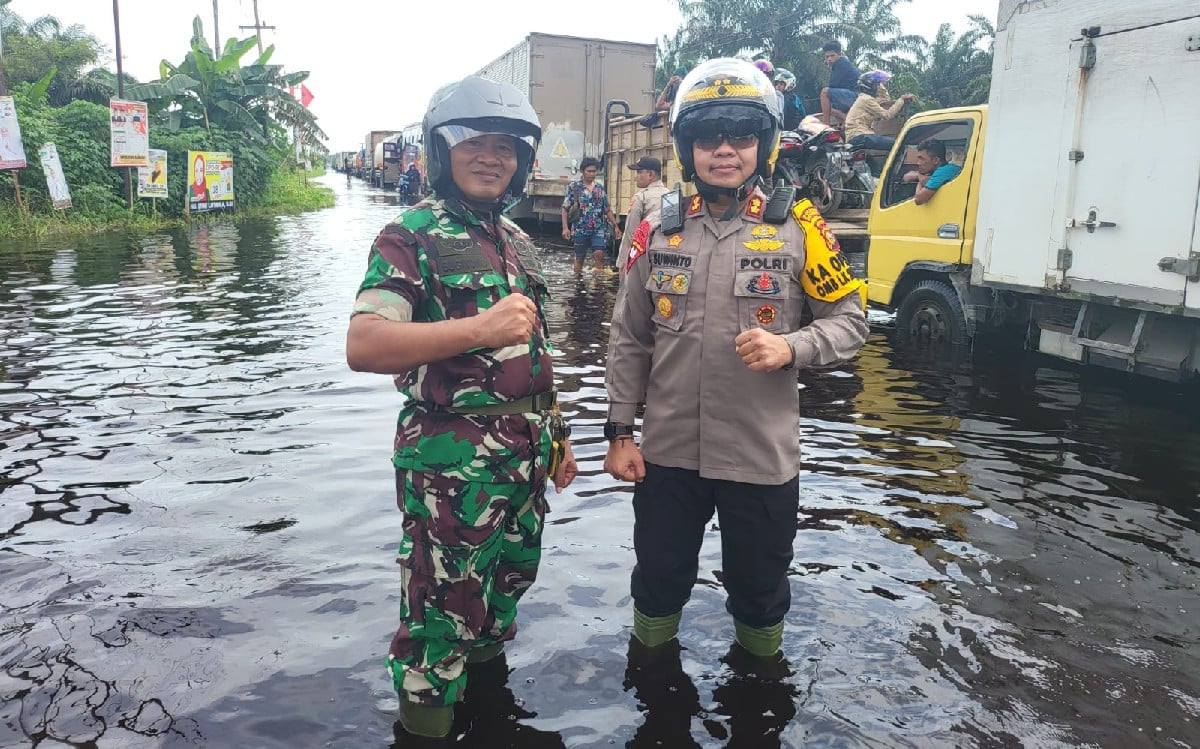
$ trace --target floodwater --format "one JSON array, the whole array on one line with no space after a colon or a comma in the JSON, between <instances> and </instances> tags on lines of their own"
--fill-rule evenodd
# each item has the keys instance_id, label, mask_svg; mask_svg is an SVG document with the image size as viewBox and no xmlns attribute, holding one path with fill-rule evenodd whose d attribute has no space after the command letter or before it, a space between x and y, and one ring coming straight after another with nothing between
<instances>
[{"instance_id":1,"label":"floodwater","mask_svg":"<svg viewBox=\"0 0 1200 749\"><path fill-rule=\"evenodd\" d=\"M733 625L723 608L719 546L711 533L702 551L700 583L685 611L678 667L628 671L631 490L603 475L604 356L614 279L571 279L569 251L549 248L546 261L555 299L550 314L560 380L583 474L566 493L552 496L541 577L522 603L507 683L481 701L460 742L476 747L1200 747L1199 567L1200 420L1194 392L1059 367L1045 360L1010 353L951 366L906 357L878 329L855 363L801 377L805 469L783 665L775 674L750 673L728 654ZM303 216L194 227L182 233L52 240L0 247L0 747L389 747L395 707L382 661L397 615L398 573L392 557L401 532L388 457L398 399L387 377L349 372L342 357L346 317L373 235L397 210L392 196L330 176L339 205Z\"/></svg>"}]
</instances>

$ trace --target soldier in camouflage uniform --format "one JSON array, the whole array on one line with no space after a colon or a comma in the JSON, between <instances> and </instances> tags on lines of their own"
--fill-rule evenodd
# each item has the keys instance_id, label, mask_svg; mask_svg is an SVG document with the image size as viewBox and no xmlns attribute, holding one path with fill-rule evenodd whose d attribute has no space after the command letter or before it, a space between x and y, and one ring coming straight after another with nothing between
<instances>
[{"instance_id":1,"label":"soldier in camouflage uniform","mask_svg":"<svg viewBox=\"0 0 1200 749\"><path fill-rule=\"evenodd\" d=\"M522 194L542 129L531 106L517 88L472 76L437 91L423 121L431 195L384 228L372 247L348 331L347 360L354 370L394 374L397 387L408 399L399 416L393 459L404 533L398 556L402 578L401 623L389 647L388 667L400 698L400 721L408 732L428 736L447 736L467 679L466 665L502 657L503 643L514 638L516 603L535 578L540 556L547 478L560 490L572 481L577 468L559 424L544 307L547 291L535 249L528 237L501 213L508 199Z\"/></svg>"}]
</instances>

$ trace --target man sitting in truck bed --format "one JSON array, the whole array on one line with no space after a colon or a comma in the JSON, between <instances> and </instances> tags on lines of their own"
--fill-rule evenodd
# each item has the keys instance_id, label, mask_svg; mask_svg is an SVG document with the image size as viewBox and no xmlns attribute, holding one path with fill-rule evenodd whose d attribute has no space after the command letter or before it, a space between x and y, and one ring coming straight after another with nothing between
<instances>
[{"instance_id":1,"label":"man sitting in truck bed","mask_svg":"<svg viewBox=\"0 0 1200 749\"><path fill-rule=\"evenodd\" d=\"M918 146L916 157L917 170L906 173L903 177L904 182L916 182L918 186L915 195L915 204L922 205L928 203L939 188L956 178L961 172L961 166L947 162L945 143L935 139L927 139Z\"/></svg>"}]
</instances>

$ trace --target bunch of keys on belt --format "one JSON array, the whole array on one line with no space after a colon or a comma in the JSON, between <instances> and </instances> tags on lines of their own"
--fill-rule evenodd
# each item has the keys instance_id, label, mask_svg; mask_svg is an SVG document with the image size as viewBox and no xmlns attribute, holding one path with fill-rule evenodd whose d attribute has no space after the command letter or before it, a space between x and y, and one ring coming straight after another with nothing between
<instances>
[{"instance_id":1,"label":"bunch of keys on belt","mask_svg":"<svg viewBox=\"0 0 1200 749\"><path fill-rule=\"evenodd\" d=\"M556 474L566 455L566 443L571 433L571 428L563 417L559 408L556 403L547 413L547 424L552 442L548 470L548 475L552 477Z\"/></svg>"}]
</instances>

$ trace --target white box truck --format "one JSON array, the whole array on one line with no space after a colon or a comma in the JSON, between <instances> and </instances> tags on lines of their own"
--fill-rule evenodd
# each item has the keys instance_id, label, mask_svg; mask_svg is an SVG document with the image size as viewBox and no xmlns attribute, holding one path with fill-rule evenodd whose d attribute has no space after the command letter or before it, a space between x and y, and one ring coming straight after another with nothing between
<instances>
[{"instance_id":1,"label":"white box truck","mask_svg":"<svg viewBox=\"0 0 1200 749\"><path fill-rule=\"evenodd\" d=\"M653 103L653 80L655 64L656 45L538 33L531 33L518 44L478 71L479 76L514 85L527 95L541 122L543 133L526 199L508 211L515 218L538 218L559 221L562 198L569 180L577 179L579 162L587 155L603 160L605 152L605 106L611 100L623 100L636 110L649 111Z\"/></svg>"},{"instance_id":2,"label":"white box truck","mask_svg":"<svg viewBox=\"0 0 1200 749\"><path fill-rule=\"evenodd\" d=\"M989 105L921 113L911 118L900 135L873 200L869 224L868 280L870 301L895 309L902 338L962 343L994 327L1020 330L1030 348L1061 358L1174 380L1192 379L1200 370L1200 5L1197 0L1140 0L1134 4L1103 0L1002 0L999 7ZM919 144L939 140L962 172L921 205L914 198L915 185L902 177L914 168Z\"/></svg>"}]
</instances>

